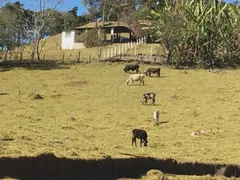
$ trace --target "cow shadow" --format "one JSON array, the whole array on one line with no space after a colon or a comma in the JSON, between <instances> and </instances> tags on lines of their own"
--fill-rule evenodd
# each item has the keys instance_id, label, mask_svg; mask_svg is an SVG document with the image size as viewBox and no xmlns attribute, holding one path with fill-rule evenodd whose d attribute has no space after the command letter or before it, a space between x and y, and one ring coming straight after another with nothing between
<instances>
[{"instance_id":1,"label":"cow shadow","mask_svg":"<svg viewBox=\"0 0 240 180\"><path fill-rule=\"evenodd\" d=\"M148 76L146 77L153 78L167 78L169 76L159 76L161 77L155 76Z\"/></svg>"},{"instance_id":2,"label":"cow shadow","mask_svg":"<svg viewBox=\"0 0 240 180\"><path fill-rule=\"evenodd\" d=\"M169 122L170 121L160 121L159 124L165 124Z\"/></svg>"},{"instance_id":3,"label":"cow shadow","mask_svg":"<svg viewBox=\"0 0 240 180\"><path fill-rule=\"evenodd\" d=\"M143 84L145 85L139 84L132 84L128 86L149 86L147 85Z\"/></svg>"},{"instance_id":4,"label":"cow shadow","mask_svg":"<svg viewBox=\"0 0 240 180\"><path fill-rule=\"evenodd\" d=\"M169 76L160 76L160 78L167 78Z\"/></svg>"},{"instance_id":5,"label":"cow shadow","mask_svg":"<svg viewBox=\"0 0 240 180\"><path fill-rule=\"evenodd\" d=\"M145 106L160 106L162 104L154 104L148 103L150 104L142 104Z\"/></svg>"},{"instance_id":6,"label":"cow shadow","mask_svg":"<svg viewBox=\"0 0 240 180\"><path fill-rule=\"evenodd\" d=\"M126 72L126 74L141 74L141 72L138 72L132 71L130 72Z\"/></svg>"}]
</instances>

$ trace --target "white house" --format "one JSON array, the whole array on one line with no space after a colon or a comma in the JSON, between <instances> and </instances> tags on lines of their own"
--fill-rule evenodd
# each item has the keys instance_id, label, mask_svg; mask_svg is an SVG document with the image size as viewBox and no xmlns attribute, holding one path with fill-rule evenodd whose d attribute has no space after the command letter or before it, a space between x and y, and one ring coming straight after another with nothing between
<instances>
[{"instance_id":1,"label":"white house","mask_svg":"<svg viewBox=\"0 0 240 180\"><path fill-rule=\"evenodd\" d=\"M106 22L105 21L104 26L102 21L97 23L95 22L91 22L79 27L77 27L73 30L66 30L62 31L62 49L78 49L85 48L84 43L85 42L80 42L79 36L80 34L89 30L94 29L97 27L101 27L101 29L103 29L105 34L104 39L104 40L109 42L112 43L121 43L133 41L136 41L136 37L133 36L133 31L129 28L127 24L123 22ZM150 26L148 21L139 21L140 25L145 28Z\"/></svg>"},{"instance_id":2,"label":"white house","mask_svg":"<svg viewBox=\"0 0 240 180\"><path fill-rule=\"evenodd\" d=\"M77 37L79 36L80 32L79 30L66 30L62 31L62 49L78 49L85 48L84 43L78 42L78 38Z\"/></svg>"}]
</instances>

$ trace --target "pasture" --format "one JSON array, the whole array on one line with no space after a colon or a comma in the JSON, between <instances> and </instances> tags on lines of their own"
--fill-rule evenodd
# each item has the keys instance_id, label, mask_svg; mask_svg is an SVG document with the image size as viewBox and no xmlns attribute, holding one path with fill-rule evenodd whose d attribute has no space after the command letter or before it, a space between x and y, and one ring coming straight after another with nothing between
<instances>
[{"instance_id":1,"label":"pasture","mask_svg":"<svg viewBox=\"0 0 240 180\"><path fill-rule=\"evenodd\" d=\"M123 71L124 63L91 63L74 65L50 70L32 70L21 68L17 68L0 73L0 120L0 155L9 157L28 156L33 156L43 153L53 152L57 157L63 157L89 159L100 159L108 157L117 158L126 158L131 155L160 158L172 158L181 162L185 162L236 163L240 162L239 149L240 143L239 139L240 101L240 70L222 70L215 73L204 70L176 70L165 66L161 67L161 77L146 77L144 87L137 82L130 86L126 86L125 82L129 75ZM137 140L138 148L131 145L131 130L135 128L145 129L148 133L148 147L139 148L139 140ZM156 92L156 105L141 105L142 95L147 92ZM191 132L198 129L209 129L213 129L210 133L197 137L190 136ZM156 109L160 109L160 125L155 125L152 120L152 114ZM140 64L141 73L148 68L153 66ZM38 93L43 99L34 99Z\"/></svg>"}]
</instances>

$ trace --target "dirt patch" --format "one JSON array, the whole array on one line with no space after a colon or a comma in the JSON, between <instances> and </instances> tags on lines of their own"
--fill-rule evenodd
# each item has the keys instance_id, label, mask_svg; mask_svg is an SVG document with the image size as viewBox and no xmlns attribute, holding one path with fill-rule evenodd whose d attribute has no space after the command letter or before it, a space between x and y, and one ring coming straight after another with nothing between
<instances>
[{"instance_id":1,"label":"dirt patch","mask_svg":"<svg viewBox=\"0 0 240 180\"><path fill-rule=\"evenodd\" d=\"M159 170L165 174L194 175L223 175L227 177L240 177L240 167L239 165L192 163L188 162L184 163L179 163L172 159L157 159L140 157L121 159L113 159L109 158L98 160L87 160L77 159L59 158L52 154L44 154L36 157L28 157L10 158L4 157L0 158L0 178L6 177L17 178L26 180L35 179L47 179L51 178L68 180L77 179L90 179L94 180L105 179L116 179L124 177L127 178L138 178L152 169ZM159 174L155 175L159 177Z\"/></svg>"},{"instance_id":2,"label":"dirt patch","mask_svg":"<svg viewBox=\"0 0 240 180\"><path fill-rule=\"evenodd\" d=\"M44 98L40 95L40 94L36 94L33 98L36 100L39 100Z\"/></svg>"},{"instance_id":3,"label":"dirt patch","mask_svg":"<svg viewBox=\"0 0 240 180\"><path fill-rule=\"evenodd\" d=\"M77 81L73 81L68 84L70 85L83 85L89 83L87 81L83 80L79 80Z\"/></svg>"}]
</instances>

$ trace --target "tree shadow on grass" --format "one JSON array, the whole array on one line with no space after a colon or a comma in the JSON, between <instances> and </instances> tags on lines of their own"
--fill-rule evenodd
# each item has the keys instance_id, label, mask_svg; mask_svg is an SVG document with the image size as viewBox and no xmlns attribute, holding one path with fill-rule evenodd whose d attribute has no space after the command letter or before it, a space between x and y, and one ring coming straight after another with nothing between
<instances>
[{"instance_id":1,"label":"tree shadow on grass","mask_svg":"<svg viewBox=\"0 0 240 180\"><path fill-rule=\"evenodd\" d=\"M8 61L4 61L0 62L0 72L7 71L8 71L14 68L23 68L29 70L44 70L61 69L67 69L71 68L68 66L75 64L74 62L64 62L52 60L42 60L38 61L22 60L23 61L17 60L10 60Z\"/></svg>"},{"instance_id":2,"label":"tree shadow on grass","mask_svg":"<svg viewBox=\"0 0 240 180\"><path fill-rule=\"evenodd\" d=\"M213 176L218 175L228 177L240 177L240 167L236 164L213 163L193 162L179 162L173 159L166 158L162 159L151 157L138 156L138 155L126 153L122 153L120 154L128 157L122 158L111 158L111 156L107 156L102 159L73 159L62 157L57 157L53 154L49 153L50 154L42 154L35 157L18 157L14 158L10 157L0 157L0 178L10 177L25 180L34 180L52 179L63 180L90 179L94 180L105 179L116 179L124 177L127 178L139 178L144 174L146 174L149 170L154 169L160 170L164 173L168 174L183 175L195 175L202 176L208 174ZM137 150L141 147L132 147Z\"/></svg>"}]
</instances>

